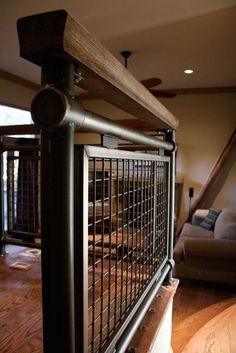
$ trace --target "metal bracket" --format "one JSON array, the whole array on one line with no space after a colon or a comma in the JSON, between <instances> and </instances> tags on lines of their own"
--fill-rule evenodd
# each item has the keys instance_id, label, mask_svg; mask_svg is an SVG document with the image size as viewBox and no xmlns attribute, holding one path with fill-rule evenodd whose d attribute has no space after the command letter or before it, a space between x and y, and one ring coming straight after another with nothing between
<instances>
[{"instance_id":1,"label":"metal bracket","mask_svg":"<svg viewBox=\"0 0 236 353\"><path fill-rule=\"evenodd\" d=\"M101 143L102 147L104 147L112 149L117 149L118 147L118 138L114 136L110 135L108 135L104 134L106 135L101 135Z\"/></svg>"}]
</instances>

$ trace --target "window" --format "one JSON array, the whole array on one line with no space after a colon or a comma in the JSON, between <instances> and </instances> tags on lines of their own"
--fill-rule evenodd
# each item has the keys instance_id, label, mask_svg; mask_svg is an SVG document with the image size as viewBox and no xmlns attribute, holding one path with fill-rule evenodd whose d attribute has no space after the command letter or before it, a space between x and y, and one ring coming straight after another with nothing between
<instances>
[{"instance_id":1,"label":"window","mask_svg":"<svg viewBox=\"0 0 236 353\"><path fill-rule=\"evenodd\" d=\"M32 124L33 122L31 118L31 115L29 111L18 109L2 105L0 105L0 125L3 126L11 125L15 125Z\"/></svg>"},{"instance_id":2,"label":"window","mask_svg":"<svg viewBox=\"0 0 236 353\"><path fill-rule=\"evenodd\" d=\"M31 124L33 123L30 112L25 110L9 107L4 105L0 105L0 126L19 125ZM5 151L3 154L3 179L4 201L4 230L8 229L7 228L7 155ZM34 135L14 135L14 137L34 137ZM19 156L19 151L14 151L16 152L11 152L14 153L12 157L17 156L15 157ZM15 176L16 180L18 178L18 174L16 174ZM17 168L14 169L17 170Z\"/></svg>"}]
</instances>

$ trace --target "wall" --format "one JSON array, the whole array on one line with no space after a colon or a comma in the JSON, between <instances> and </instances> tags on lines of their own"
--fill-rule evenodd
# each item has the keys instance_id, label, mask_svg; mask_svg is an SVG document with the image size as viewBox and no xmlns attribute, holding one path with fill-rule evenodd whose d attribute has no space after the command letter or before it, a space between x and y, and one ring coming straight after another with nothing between
<instances>
[{"instance_id":1,"label":"wall","mask_svg":"<svg viewBox=\"0 0 236 353\"><path fill-rule=\"evenodd\" d=\"M0 104L7 105L28 110L30 109L31 102L33 97L34 97L36 91L32 89L24 87L18 84L14 83L2 78L0 78Z\"/></svg>"},{"instance_id":2,"label":"wall","mask_svg":"<svg viewBox=\"0 0 236 353\"><path fill-rule=\"evenodd\" d=\"M166 106L180 121L180 127L177 133L178 152L177 157L177 174L184 182L182 204L180 218L184 217L188 211L189 205L188 191L189 187L194 187L195 197L206 179L217 158L231 135L234 128L236 128L236 94L202 94L198 95L180 95L173 99L166 99L162 101ZM236 148L234 148L217 181L212 189L204 205L206 208L211 206L216 208L229 207L236 207Z\"/></svg>"},{"instance_id":3,"label":"wall","mask_svg":"<svg viewBox=\"0 0 236 353\"><path fill-rule=\"evenodd\" d=\"M162 103L180 120L180 127L177 133L178 152L177 157L177 174L178 178L183 178L184 185L183 190L183 196L181 206L180 220L183 219L188 211L189 205L188 191L189 187L194 187L195 195L196 196L221 151L228 140L233 130L236 126L236 94L201 94L199 95L180 95L173 99L162 99ZM221 208L227 206L236 208L236 163L235 159L236 151L234 149L223 170L220 177L208 198L205 207L210 207ZM29 109L31 100L36 92L27 88L23 88L6 80L0 79L0 102ZM83 101L83 106L102 115L116 119L121 119L132 118L129 114L107 103L100 100ZM100 143L100 136L93 134L78 134L74 140L78 143Z\"/></svg>"}]
</instances>

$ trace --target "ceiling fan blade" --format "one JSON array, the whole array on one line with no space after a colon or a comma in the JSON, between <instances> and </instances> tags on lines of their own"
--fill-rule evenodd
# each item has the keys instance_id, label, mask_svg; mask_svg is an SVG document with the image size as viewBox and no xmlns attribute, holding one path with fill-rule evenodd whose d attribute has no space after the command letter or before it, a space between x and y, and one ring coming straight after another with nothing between
<instances>
[{"instance_id":1,"label":"ceiling fan blade","mask_svg":"<svg viewBox=\"0 0 236 353\"><path fill-rule=\"evenodd\" d=\"M171 92L163 90L161 90L149 89L149 90L155 97L164 98L172 98L176 97L177 94L175 92Z\"/></svg>"},{"instance_id":2,"label":"ceiling fan blade","mask_svg":"<svg viewBox=\"0 0 236 353\"><path fill-rule=\"evenodd\" d=\"M162 82L162 80L158 78L147 78L149 79L140 80L141 83L147 88L149 88L157 86L161 84Z\"/></svg>"}]
</instances>

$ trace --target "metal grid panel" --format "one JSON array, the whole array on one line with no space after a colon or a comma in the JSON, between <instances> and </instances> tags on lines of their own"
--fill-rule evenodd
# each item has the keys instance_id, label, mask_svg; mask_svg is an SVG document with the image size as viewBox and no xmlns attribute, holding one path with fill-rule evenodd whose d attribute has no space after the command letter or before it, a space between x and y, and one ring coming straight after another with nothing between
<instances>
[{"instance_id":1,"label":"metal grid panel","mask_svg":"<svg viewBox=\"0 0 236 353\"><path fill-rule=\"evenodd\" d=\"M89 255L88 276L88 351L92 353L104 351L110 338L116 333L144 291L167 257L167 219L168 213L167 209L168 191L168 160L157 156L138 160L136 159L106 158L100 157L89 158L89 172L88 189L89 193L88 222L88 251Z\"/></svg>"},{"instance_id":2,"label":"metal grid panel","mask_svg":"<svg viewBox=\"0 0 236 353\"><path fill-rule=\"evenodd\" d=\"M34 152L10 151L7 157L7 231L9 234L18 235L25 238L27 240L29 236L40 237L40 169L39 157L37 156L38 152Z\"/></svg>"}]
</instances>

